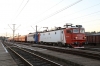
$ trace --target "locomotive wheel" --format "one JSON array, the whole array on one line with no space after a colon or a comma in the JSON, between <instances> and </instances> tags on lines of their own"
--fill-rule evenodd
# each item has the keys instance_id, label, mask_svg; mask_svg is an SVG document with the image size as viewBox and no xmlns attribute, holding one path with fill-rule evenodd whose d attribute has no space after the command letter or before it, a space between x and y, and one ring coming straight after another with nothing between
<instances>
[{"instance_id":1,"label":"locomotive wheel","mask_svg":"<svg viewBox=\"0 0 100 66\"><path fill-rule=\"evenodd\" d=\"M53 46L57 46L57 44L55 43L53 43Z\"/></svg>"},{"instance_id":2,"label":"locomotive wheel","mask_svg":"<svg viewBox=\"0 0 100 66\"><path fill-rule=\"evenodd\" d=\"M58 43L58 46L62 47L63 46L62 43Z\"/></svg>"},{"instance_id":3,"label":"locomotive wheel","mask_svg":"<svg viewBox=\"0 0 100 66\"><path fill-rule=\"evenodd\" d=\"M68 44L66 44L67 47L72 48L72 46Z\"/></svg>"}]
</instances>

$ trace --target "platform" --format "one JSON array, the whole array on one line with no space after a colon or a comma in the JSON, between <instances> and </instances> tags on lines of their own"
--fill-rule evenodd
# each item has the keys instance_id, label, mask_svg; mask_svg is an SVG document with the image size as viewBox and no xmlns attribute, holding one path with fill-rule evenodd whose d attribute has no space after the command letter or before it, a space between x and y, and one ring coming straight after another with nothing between
<instances>
[{"instance_id":1,"label":"platform","mask_svg":"<svg viewBox=\"0 0 100 66\"><path fill-rule=\"evenodd\" d=\"M8 52L0 40L0 66L18 66L11 56Z\"/></svg>"}]
</instances>

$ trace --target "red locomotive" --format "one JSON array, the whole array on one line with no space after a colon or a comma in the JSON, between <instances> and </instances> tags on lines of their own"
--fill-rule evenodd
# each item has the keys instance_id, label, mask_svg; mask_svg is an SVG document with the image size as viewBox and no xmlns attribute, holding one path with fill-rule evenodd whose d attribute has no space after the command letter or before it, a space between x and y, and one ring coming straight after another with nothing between
<instances>
[{"instance_id":1,"label":"red locomotive","mask_svg":"<svg viewBox=\"0 0 100 66\"><path fill-rule=\"evenodd\" d=\"M47 31L39 33L39 43L46 43L51 44L55 44L63 46L67 46L75 48L77 48L84 47L82 46L87 43L85 42L86 40L85 33L85 29L81 26L83 25L80 25L72 26L72 24L70 25L66 24L67 27L65 28L58 27L57 29L51 31Z\"/></svg>"}]
</instances>

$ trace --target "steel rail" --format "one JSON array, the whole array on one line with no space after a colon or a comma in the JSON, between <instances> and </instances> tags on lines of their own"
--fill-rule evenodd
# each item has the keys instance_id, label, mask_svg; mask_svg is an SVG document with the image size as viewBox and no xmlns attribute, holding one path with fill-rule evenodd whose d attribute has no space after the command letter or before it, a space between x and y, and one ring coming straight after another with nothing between
<instances>
[{"instance_id":1,"label":"steel rail","mask_svg":"<svg viewBox=\"0 0 100 66\"><path fill-rule=\"evenodd\" d=\"M35 56L36 57L37 57L46 62L50 64L48 65L55 66L64 66L60 64L50 60L45 58L33 53L26 50L18 47L14 47L10 46L10 47L5 44L10 50L20 58L21 58L21 59L25 64L27 66L34 66L34 64L33 64L26 59L13 49L14 48L16 48L23 51Z\"/></svg>"},{"instance_id":2,"label":"steel rail","mask_svg":"<svg viewBox=\"0 0 100 66\"><path fill-rule=\"evenodd\" d=\"M100 53L99 52L97 53L93 53L81 50L73 49L62 48L58 47L46 46L41 46L39 45L37 46L36 45L31 47L37 47L42 48L55 51L63 53L67 53L81 56L90 58L100 60Z\"/></svg>"}]
</instances>

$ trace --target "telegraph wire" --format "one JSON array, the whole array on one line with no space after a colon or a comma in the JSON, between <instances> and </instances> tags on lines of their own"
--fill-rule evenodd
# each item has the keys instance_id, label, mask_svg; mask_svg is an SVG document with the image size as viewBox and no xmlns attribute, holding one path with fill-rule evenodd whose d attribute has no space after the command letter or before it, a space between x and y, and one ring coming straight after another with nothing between
<instances>
[{"instance_id":1,"label":"telegraph wire","mask_svg":"<svg viewBox=\"0 0 100 66\"><path fill-rule=\"evenodd\" d=\"M35 23L35 24L43 21L59 13L73 6L82 1L83 0L77 0L79 1L75 2L72 4L61 9L57 11L43 19Z\"/></svg>"}]
</instances>

